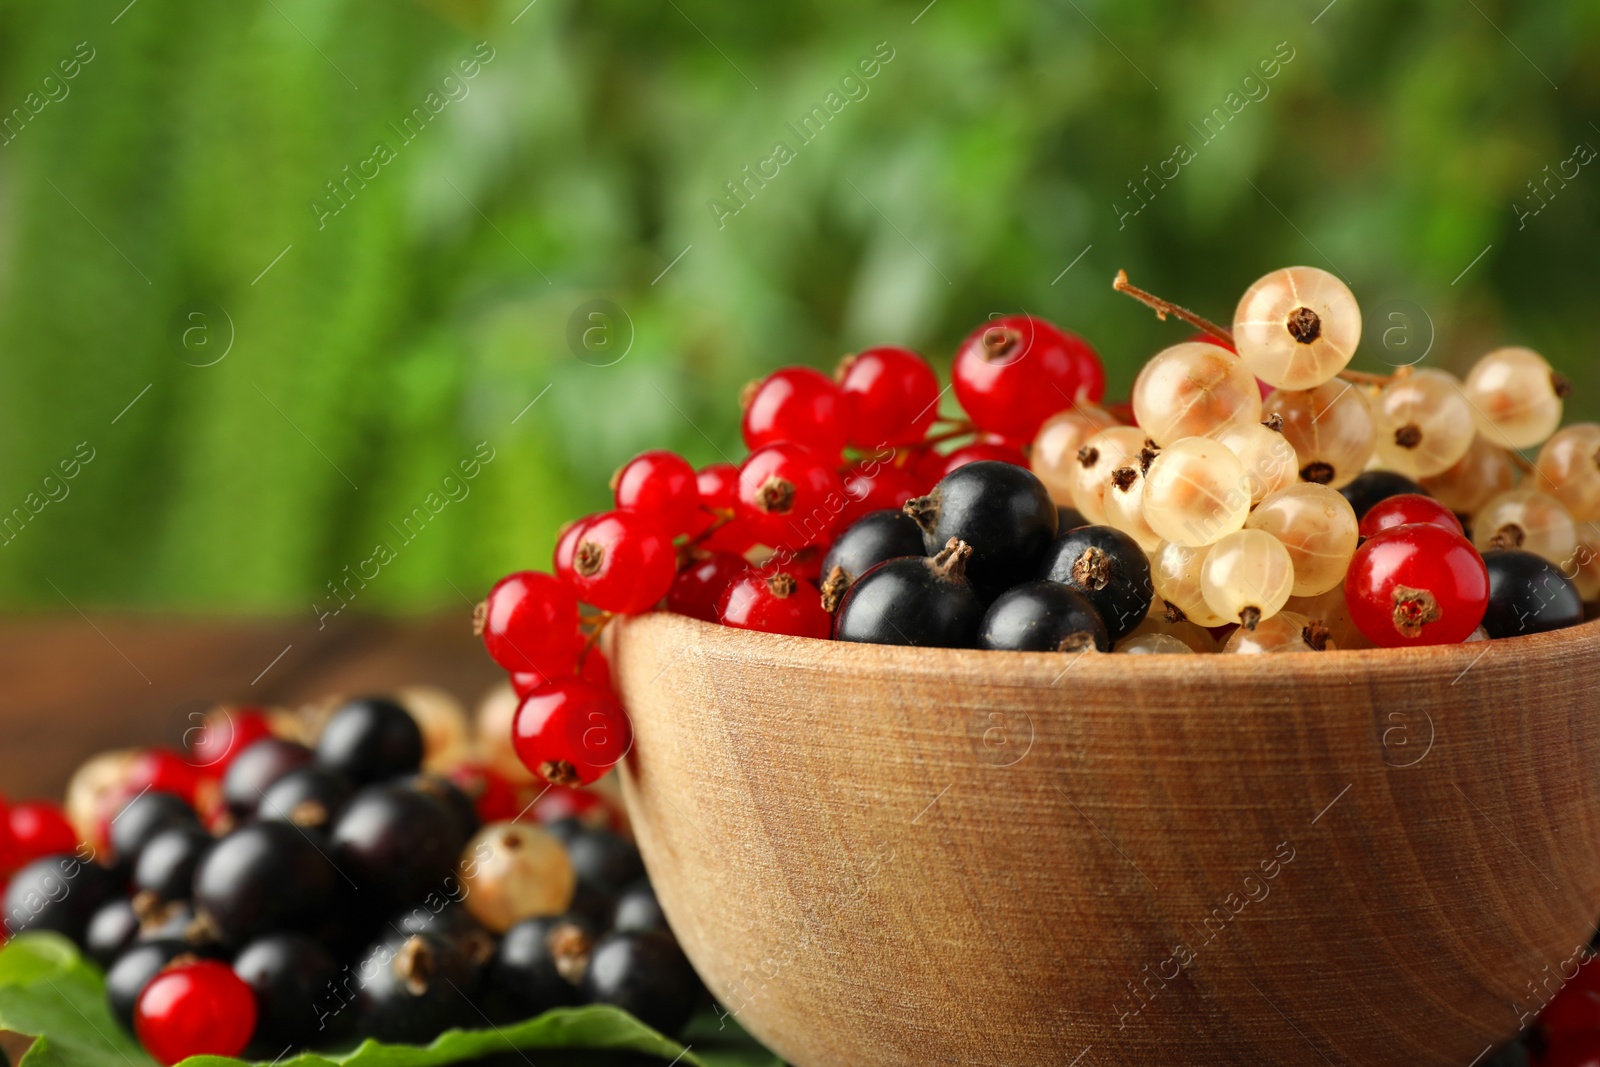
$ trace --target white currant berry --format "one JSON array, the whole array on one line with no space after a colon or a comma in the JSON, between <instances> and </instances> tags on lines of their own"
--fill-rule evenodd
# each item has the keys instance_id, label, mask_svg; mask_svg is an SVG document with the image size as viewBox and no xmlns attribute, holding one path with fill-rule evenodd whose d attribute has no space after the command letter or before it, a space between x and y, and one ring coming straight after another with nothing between
<instances>
[{"instance_id":1,"label":"white currant berry","mask_svg":"<svg viewBox=\"0 0 1600 1067\"><path fill-rule=\"evenodd\" d=\"M1536 465L1540 478L1539 487L1549 492L1565 505L1576 521L1585 522L1600 520L1600 423L1579 423L1562 429L1549 439L1539 453Z\"/></svg>"},{"instance_id":2,"label":"white currant berry","mask_svg":"<svg viewBox=\"0 0 1600 1067\"><path fill-rule=\"evenodd\" d=\"M1522 347L1505 347L1489 352L1473 366L1464 384L1464 392L1472 407L1479 431L1492 442L1506 449L1530 448L1542 444L1560 425L1564 406L1563 399L1570 390L1570 382L1554 372L1549 363L1535 351Z\"/></svg>"},{"instance_id":3,"label":"white currant berry","mask_svg":"<svg viewBox=\"0 0 1600 1067\"><path fill-rule=\"evenodd\" d=\"M1132 389L1131 402L1136 422L1153 441L1164 447L1181 438L1214 434L1235 425L1260 422L1261 398L1255 378L1237 356L1225 349L1206 342L1186 342L1161 351L1143 367Z\"/></svg>"},{"instance_id":4,"label":"white currant berry","mask_svg":"<svg viewBox=\"0 0 1600 1067\"><path fill-rule=\"evenodd\" d=\"M1337 647L1325 631L1305 616L1285 610L1269 619L1263 621L1253 630L1240 626L1229 638L1221 651L1227 654L1266 654L1305 653L1331 650Z\"/></svg>"},{"instance_id":5,"label":"white currant berry","mask_svg":"<svg viewBox=\"0 0 1600 1067\"><path fill-rule=\"evenodd\" d=\"M1240 460L1253 503L1260 503L1267 495L1298 482L1300 465L1295 451L1281 432L1258 422L1231 427L1214 436Z\"/></svg>"},{"instance_id":6,"label":"white currant berry","mask_svg":"<svg viewBox=\"0 0 1600 1067\"><path fill-rule=\"evenodd\" d=\"M1460 461L1467 452L1477 431L1472 408L1454 375L1436 369L1424 369L1396 378L1382 388L1375 405L1376 453L1385 467L1414 479L1438 475Z\"/></svg>"},{"instance_id":7,"label":"white currant berry","mask_svg":"<svg viewBox=\"0 0 1600 1067\"><path fill-rule=\"evenodd\" d=\"M1472 515L1494 496L1511 489L1516 485L1518 471L1509 453L1478 434L1463 458L1444 472L1421 480L1421 484L1444 506L1461 515Z\"/></svg>"},{"instance_id":8,"label":"white currant berry","mask_svg":"<svg viewBox=\"0 0 1600 1067\"><path fill-rule=\"evenodd\" d=\"M1343 581L1359 542L1359 525L1353 506L1338 492L1323 485L1301 482L1272 494L1253 511L1246 524L1246 529L1260 529L1274 536L1288 550L1294 569L1293 596L1318 596L1337 586Z\"/></svg>"},{"instance_id":9,"label":"white currant berry","mask_svg":"<svg viewBox=\"0 0 1600 1067\"><path fill-rule=\"evenodd\" d=\"M1118 426L1101 431L1088 439L1075 455L1077 468L1071 486L1072 506L1078 510L1090 524L1106 524L1105 496L1115 471L1137 460L1149 439L1142 429L1134 427Z\"/></svg>"},{"instance_id":10,"label":"white currant berry","mask_svg":"<svg viewBox=\"0 0 1600 1067\"><path fill-rule=\"evenodd\" d=\"M1049 492L1053 501L1059 505L1073 506L1071 491L1079 471L1078 452L1096 433L1119 425L1114 417L1095 405L1081 404L1050 417L1042 424L1029 455L1030 467Z\"/></svg>"},{"instance_id":11,"label":"white currant berry","mask_svg":"<svg viewBox=\"0 0 1600 1067\"><path fill-rule=\"evenodd\" d=\"M1348 287L1334 275L1313 267L1292 267L1275 271L1256 281L1241 298L1235 314L1233 333L1239 355L1253 375L1277 388L1306 390L1331 380L1348 365L1360 341L1362 322L1359 305Z\"/></svg>"},{"instance_id":12,"label":"white currant berry","mask_svg":"<svg viewBox=\"0 0 1600 1067\"><path fill-rule=\"evenodd\" d=\"M1201 590L1207 605L1216 614L1252 630L1261 621L1273 617L1281 610L1291 594L1294 580L1293 565L1287 549L1271 535L1260 530L1243 529L1228 535L1213 545L1201 568Z\"/></svg>"},{"instance_id":13,"label":"white currant berry","mask_svg":"<svg viewBox=\"0 0 1600 1067\"><path fill-rule=\"evenodd\" d=\"M1178 638L1163 633L1135 633L1122 640L1114 651L1123 654L1195 654L1195 650Z\"/></svg>"},{"instance_id":14,"label":"white currant berry","mask_svg":"<svg viewBox=\"0 0 1600 1067\"><path fill-rule=\"evenodd\" d=\"M1489 501L1473 518L1473 543L1481 552L1511 548L1531 552L1559 565L1571 559L1578 545L1578 527L1571 514L1557 498L1534 488L1522 487L1499 495Z\"/></svg>"},{"instance_id":15,"label":"white currant berry","mask_svg":"<svg viewBox=\"0 0 1600 1067\"><path fill-rule=\"evenodd\" d=\"M1242 527L1250 511L1251 497L1244 470L1236 455L1218 441L1197 437L1179 439L1157 454L1144 476L1143 505L1144 517L1154 532L1165 540L1195 547L1215 542Z\"/></svg>"},{"instance_id":16,"label":"white currant berry","mask_svg":"<svg viewBox=\"0 0 1600 1067\"><path fill-rule=\"evenodd\" d=\"M1150 554L1152 584L1158 599L1173 608L1189 621L1200 627L1222 626L1233 620L1214 613L1204 599L1201 587L1201 574L1204 562L1211 549L1209 545L1195 547L1169 542L1162 545Z\"/></svg>"},{"instance_id":17,"label":"white currant berry","mask_svg":"<svg viewBox=\"0 0 1600 1067\"><path fill-rule=\"evenodd\" d=\"M1334 380L1307 390L1278 390L1269 395L1263 403L1264 418L1281 418L1281 431L1286 441L1295 451L1301 479L1338 489L1357 478L1372 458L1376 430L1371 406L1362 388L1341 380Z\"/></svg>"}]
</instances>

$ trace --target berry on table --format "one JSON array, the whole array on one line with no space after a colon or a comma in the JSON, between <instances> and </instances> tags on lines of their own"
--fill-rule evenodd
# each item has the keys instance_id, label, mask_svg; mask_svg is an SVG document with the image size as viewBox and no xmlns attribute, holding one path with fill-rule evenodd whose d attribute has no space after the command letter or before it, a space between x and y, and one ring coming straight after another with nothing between
<instances>
[{"instance_id":1,"label":"berry on table","mask_svg":"<svg viewBox=\"0 0 1600 1067\"><path fill-rule=\"evenodd\" d=\"M626 887L617 899L612 926L615 931L623 933L656 931L671 932L663 911L655 893L647 879L642 879Z\"/></svg>"},{"instance_id":2,"label":"berry on table","mask_svg":"<svg viewBox=\"0 0 1600 1067\"><path fill-rule=\"evenodd\" d=\"M529 918L508 929L487 969L485 977L485 997L490 1014L509 1022L530 1018L550 1009L578 1004L579 987L588 968L593 947L600 934L594 923L579 914Z\"/></svg>"},{"instance_id":3,"label":"berry on table","mask_svg":"<svg viewBox=\"0 0 1600 1067\"><path fill-rule=\"evenodd\" d=\"M423 898L431 891L438 892L455 870L467 836L457 815L442 802L419 791L390 783L366 787L350 802L328 835L328 854L337 867L361 889L388 896L395 905Z\"/></svg>"},{"instance_id":4,"label":"berry on table","mask_svg":"<svg viewBox=\"0 0 1600 1067\"><path fill-rule=\"evenodd\" d=\"M742 400L744 407L742 430L746 446L753 451L772 444L791 443L807 446L826 459L835 460L851 438L853 426L851 395L844 392L828 377L815 369L797 366L780 369L749 388Z\"/></svg>"},{"instance_id":5,"label":"berry on table","mask_svg":"<svg viewBox=\"0 0 1600 1067\"><path fill-rule=\"evenodd\" d=\"M577 594L578 599L603 611L625 614L639 613L655 606L666 594L676 574L676 556L671 537L652 518L636 512L617 510L585 518L572 538L572 557L566 564L558 561L556 575Z\"/></svg>"},{"instance_id":6,"label":"berry on table","mask_svg":"<svg viewBox=\"0 0 1600 1067\"><path fill-rule=\"evenodd\" d=\"M836 371L839 390L848 401L853 420L852 441L863 449L908 445L921 440L937 416L940 389L936 375L925 359L910 350L894 347L877 347L844 357Z\"/></svg>"},{"instance_id":7,"label":"berry on table","mask_svg":"<svg viewBox=\"0 0 1600 1067\"><path fill-rule=\"evenodd\" d=\"M841 512L837 525L848 525L866 513L887 508L899 509L907 500L922 494L924 487L921 479L908 468L872 459L865 459L849 466L841 474L843 489L847 502Z\"/></svg>"},{"instance_id":8,"label":"berry on table","mask_svg":"<svg viewBox=\"0 0 1600 1067\"><path fill-rule=\"evenodd\" d=\"M1420 494L1401 494L1387 498L1373 506L1360 521L1359 532L1361 537L1370 538L1389 528L1415 523L1430 523L1464 536L1464 528L1455 513L1434 498Z\"/></svg>"},{"instance_id":9,"label":"berry on table","mask_svg":"<svg viewBox=\"0 0 1600 1067\"><path fill-rule=\"evenodd\" d=\"M1167 616L1175 621L1188 621L1204 628L1228 625L1231 620L1214 612L1205 602L1202 586L1203 563L1213 547L1209 545L1192 547L1173 542L1165 542L1150 556L1152 584L1156 595L1164 603Z\"/></svg>"},{"instance_id":10,"label":"berry on table","mask_svg":"<svg viewBox=\"0 0 1600 1067\"><path fill-rule=\"evenodd\" d=\"M1246 423L1232 427L1217 434L1216 439L1231 451L1240 460L1253 503L1258 504L1268 495L1296 484L1299 477L1300 464L1297 455L1280 430L1263 423Z\"/></svg>"},{"instance_id":11,"label":"berry on table","mask_svg":"<svg viewBox=\"0 0 1600 1067\"><path fill-rule=\"evenodd\" d=\"M1439 525L1421 523L1389 528L1366 541L1356 552L1345 581L1346 598L1352 621L1368 639L1380 647L1458 643L1467 639L1484 619L1490 595L1489 575L1483 559L1465 538Z\"/></svg>"},{"instance_id":12,"label":"berry on table","mask_svg":"<svg viewBox=\"0 0 1600 1067\"><path fill-rule=\"evenodd\" d=\"M134 866L131 886L137 893L147 894L156 901L166 903L188 899L192 891L194 874L200 862L215 842L212 836L203 829L192 826L173 826L156 835L142 849Z\"/></svg>"},{"instance_id":13,"label":"berry on table","mask_svg":"<svg viewBox=\"0 0 1600 1067\"><path fill-rule=\"evenodd\" d=\"M1361 339L1362 319L1359 305L1348 287L1334 275L1313 267L1292 267L1275 271L1255 281L1240 300L1234 317L1233 335L1240 358L1256 377L1278 388L1309 389L1329 381L1348 365Z\"/></svg>"},{"instance_id":14,"label":"berry on table","mask_svg":"<svg viewBox=\"0 0 1600 1067\"><path fill-rule=\"evenodd\" d=\"M1482 560L1487 572L1486 612L1481 620L1491 639L1546 632L1575 625L1583 621L1583 605L1576 586L1549 560L1528 551L1508 549L1486 552Z\"/></svg>"},{"instance_id":15,"label":"berry on table","mask_svg":"<svg viewBox=\"0 0 1600 1067\"><path fill-rule=\"evenodd\" d=\"M326 920L339 877L324 851L302 829L280 822L263 822L246 826L220 839L202 858L195 872L193 900L198 914L225 944L241 944L275 930L310 930Z\"/></svg>"},{"instance_id":16,"label":"berry on table","mask_svg":"<svg viewBox=\"0 0 1600 1067\"><path fill-rule=\"evenodd\" d=\"M375 944L356 970L360 983L358 1030L364 1035L387 1043L426 1044L447 1029L482 1025L482 1019L465 994L475 987L476 967L463 949L450 940L433 933L395 934Z\"/></svg>"},{"instance_id":17,"label":"berry on table","mask_svg":"<svg viewBox=\"0 0 1600 1067\"><path fill-rule=\"evenodd\" d=\"M191 1056L210 1055L226 1057L237 1056L248 1046L256 1024L256 1005L252 990L227 964L212 960L198 960L170 965L147 984L136 1005L133 1028L141 1044L159 1064L170 1065Z\"/></svg>"},{"instance_id":18,"label":"berry on table","mask_svg":"<svg viewBox=\"0 0 1600 1067\"><path fill-rule=\"evenodd\" d=\"M141 932L141 919L131 900L119 897L102 905L94 914L87 925L84 941L85 953L103 969L108 969L117 958L135 943Z\"/></svg>"},{"instance_id":19,"label":"berry on table","mask_svg":"<svg viewBox=\"0 0 1600 1067\"><path fill-rule=\"evenodd\" d=\"M648 517L672 535L692 533L703 513L695 469L678 454L664 450L642 452L616 471L611 481L616 507L620 510L637 512Z\"/></svg>"},{"instance_id":20,"label":"berry on table","mask_svg":"<svg viewBox=\"0 0 1600 1067\"><path fill-rule=\"evenodd\" d=\"M698 550L691 553L688 561L677 574L667 594L667 607L669 611L710 622L717 622L717 606L724 592L731 583L749 570L749 565L743 557L734 553Z\"/></svg>"},{"instance_id":21,"label":"berry on table","mask_svg":"<svg viewBox=\"0 0 1600 1067\"><path fill-rule=\"evenodd\" d=\"M994 650L1067 652L1111 651L1111 643L1105 624L1087 597L1076 590L1053 581L1040 580L1014 587L1003 594L990 606L983 619L977 647Z\"/></svg>"},{"instance_id":22,"label":"berry on table","mask_svg":"<svg viewBox=\"0 0 1600 1067\"><path fill-rule=\"evenodd\" d=\"M147 792L133 798L115 814L110 826L110 846L120 864L130 868L136 863L140 852L157 834L170 827L179 826L199 828L199 821L193 810L176 797L163 793Z\"/></svg>"},{"instance_id":23,"label":"berry on table","mask_svg":"<svg viewBox=\"0 0 1600 1067\"><path fill-rule=\"evenodd\" d=\"M752 569L735 579L727 586L719 600L717 618L725 626L777 634L826 639L832 630L832 619L824 608L817 587L785 570Z\"/></svg>"},{"instance_id":24,"label":"berry on table","mask_svg":"<svg viewBox=\"0 0 1600 1067\"><path fill-rule=\"evenodd\" d=\"M786 442L768 445L752 453L741 466L738 484L739 517L748 523L757 540L777 550L797 551L826 537L837 524L842 510L843 485L830 460L800 444Z\"/></svg>"},{"instance_id":25,"label":"berry on table","mask_svg":"<svg viewBox=\"0 0 1600 1067\"><path fill-rule=\"evenodd\" d=\"M337 1043L354 1024L353 1014L339 1010L341 1006L332 996L340 968L333 956L319 942L300 933L270 934L243 947L233 963L234 973L251 989L255 1000L257 1021L251 1047L259 1051L258 1058L277 1055L284 1049Z\"/></svg>"},{"instance_id":26,"label":"berry on table","mask_svg":"<svg viewBox=\"0 0 1600 1067\"><path fill-rule=\"evenodd\" d=\"M1216 435L1237 425L1261 422L1262 400L1255 378L1239 357L1213 344L1183 343L1161 351L1143 367L1135 381L1131 395L1135 422L1159 446L1165 447L1182 438Z\"/></svg>"},{"instance_id":27,"label":"berry on table","mask_svg":"<svg viewBox=\"0 0 1600 1067\"><path fill-rule=\"evenodd\" d=\"M113 874L97 864L77 858L75 854L59 854L34 860L15 872L4 889L4 919L0 934L9 937L27 931L54 931L79 944L83 944L89 922L115 891Z\"/></svg>"},{"instance_id":28,"label":"berry on table","mask_svg":"<svg viewBox=\"0 0 1600 1067\"><path fill-rule=\"evenodd\" d=\"M461 868L465 907L472 917L494 934L503 934L525 919L560 915L567 911L572 901L577 881L573 864L561 842L547 831L524 823L508 822L485 826L463 849Z\"/></svg>"},{"instance_id":29,"label":"berry on table","mask_svg":"<svg viewBox=\"0 0 1600 1067\"><path fill-rule=\"evenodd\" d=\"M966 563L973 550L965 543L953 538L936 556L891 559L867 571L845 593L836 617L834 634L837 640L928 647L973 647L985 612L985 605L966 578Z\"/></svg>"},{"instance_id":30,"label":"berry on table","mask_svg":"<svg viewBox=\"0 0 1600 1067\"><path fill-rule=\"evenodd\" d=\"M1103 621L1109 641L1114 643L1133 631L1147 617L1154 594L1149 561L1139 544L1126 533L1105 525L1087 525L1068 531L1051 544L1045 552L1038 573L1040 577L1067 587L1083 596Z\"/></svg>"},{"instance_id":31,"label":"berry on table","mask_svg":"<svg viewBox=\"0 0 1600 1067\"><path fill-rule=\"evenodd\" d=\"M594 947L583 981L584 996L591 1002L617 1005L662 1033L674 1035L681 1031L691 1016L701 991L699 980L674 938L669 933L610 933Z\"/></svg>"},{"instance_id":32,"label":"berry on table","mask_svg":"<svg viewBox=\"0 0 1600 1067\"><path fill-rule=\"evenodd\" d=\"M244 819L254 814L266 790L290 771L311 764L316 757L310 748L295 742L272 737L257 741L242 752L231 763L223 779L223 798L228 809L236 819ZM113 847L122 852L116 841L116 825L113 825Z\"/></svg>"},{"instance_id":33,"label":"berry on table","mask_svg":"<svg viewBox=\"0 0 1600 1067\"><path fill-rule=\"evenodd\" d=\"M286 821L303 828L326 832L342 813L356 791L355 785L343 774L327 767L307 766L290 771L268 788L256 809L256 818L266 821Z\"/></svg>"},{"instance_id":34,"label":"berry on table","mask_svg":"<svg viewBox=\"0 0 1600 1067\"><path fill-rule=\"evenodd\" d=\"M359 786L417 772L421 765L424 746L420 728L410 714L397 703L383 697L366 697L346 703L329 720L317 745L315 758L318 765L337 771Z\"/></svg>"},{"instance_id":35,"label":"berry on table","mask_svg":"<svg viewBox=\"0 0 1600 1067\"><path fill-rule=\"evenodd\" d=\"M953 539L970 546L970 557L961 568L974 589L987 600L1035 574L1042 554L1057 533L1058 512L1041 482L1026 468L1002 462L980 461L963 466L945 476L926 496L907 502L905 510L923 530L924 548L930 555L946 548Z\"/></svg>"},{"instance_id":36,"label":"berry on table","mask_svg":"<svg viewBox=\"0 0 1600 1067\"><path fill-rule=\"evenodd\" d=\"M958 401L978 427L1020 444L1033 440L1046 418L1077 403L1100 401L1105 389L1104 370L1096 353L1085 341L1041 319L1021 314L994 319L971 332L958 350L952 368L952 386Z\"/></svg>"},{"instance_id":37,"label":"berry on table","mask_svg":"<svg viewBox=\"0 0 1600 1067\"><path fill-rule=\"evenodd\" d=\"M525 697L517 709L513 725L513 745L518 756L527 769L554 785L587 785L599 779L627 754L632 745L632 729L625 710L610 693L587 681L568 679L546 685Z\"/></svg>"}]
</instances>

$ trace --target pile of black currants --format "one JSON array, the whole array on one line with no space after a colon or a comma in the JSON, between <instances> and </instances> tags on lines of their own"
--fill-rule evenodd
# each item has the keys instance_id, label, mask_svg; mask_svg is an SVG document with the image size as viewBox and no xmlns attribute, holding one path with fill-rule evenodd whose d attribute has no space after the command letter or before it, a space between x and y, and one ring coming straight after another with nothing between
<instances>
[{"instance_id":1,"label":"pile of black currants","mask_svg":"<svg viewBox=\"0 0 1600 1067\"><path fill-rule=\"evenodd\" d=\"M502 1027L562 1006L608 1002L669 1035L683 1029L704 991L668 928L631 840L570 816L541 827L516 820L482 824L473 800L447 777L423 773L424 733L404 706L383 697L350 701L333 713L314 748L279 737L262 737L236 753L221 777L220 817L207 819L179 795L148 788L120 806L106 828L110 856L87 846L33 860L14 875L4 897L8 932L52 930L70 938L105 969L110 1011L162 1064L205 1053L273 1059L304 1048L337 1048L367 1037L390 1043L426 1044L448 1029Z\"/></svg>"}]
</instances>

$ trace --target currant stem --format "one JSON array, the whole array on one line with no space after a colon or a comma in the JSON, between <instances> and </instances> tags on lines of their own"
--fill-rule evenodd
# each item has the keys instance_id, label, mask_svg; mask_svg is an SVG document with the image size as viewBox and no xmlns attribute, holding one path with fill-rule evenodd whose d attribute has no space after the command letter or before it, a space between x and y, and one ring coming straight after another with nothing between
<instances>
[{"instance_id":1,"label":"currant stem","mask_svg":"<svg viewBox=\"0 0 1600 1067\"><path fill-rule=\"evenodd\" d=\"M601 612L595 617L599 620L592 631L588 634L578 656L577 663L577 669L580 673L590 651L598 642L603 633L616 616L614 612Z\"/></svg>"},{"instance_id":2,"label":"currant stem","mask_svg":"<svg viewBox=\"0 0 1600 1067\"><path fill-rule=\"evenodd\" d=\"M1393 381L1399 375L1386 375L1346 369L1338 373L1337 377L1352 384L1385 386Z\"/></svg>"},{"instance_id":3,"label":"currant stem","mask_svg":"<svg viewBox=\"0 0 1600 1067\"><path fill-rule=\"evenodd\" d=\"M1125 271L1119 269L1113 283L1113 288L1134 298L1152 308L1162 321L1171 315L1227 343L1231 349L1235 343L1231 332L1188 310L1154 295L1131 284Z\"/></svg>"},{"instance_id":4,"label":"currant stem","mask_svg":"<svg viewBox=\"0 0 1600 1067\"><path fill-rule=\"evenodd\" d=\"M718 530L732 521L735 516L731 510L704 508L717 517L711 526L690 538L685 543L685 547L692 548L702 543Z\"/></svg>"}]
</instances>

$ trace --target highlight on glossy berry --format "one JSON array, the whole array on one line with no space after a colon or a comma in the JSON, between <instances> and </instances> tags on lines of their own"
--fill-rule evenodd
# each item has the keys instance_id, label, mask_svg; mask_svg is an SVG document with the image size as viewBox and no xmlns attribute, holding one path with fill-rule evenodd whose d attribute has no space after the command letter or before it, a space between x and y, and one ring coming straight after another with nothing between
<instances>
[{"instance_id":1,"label":"highlight on glossy berry","mask_svg":"<svg viewBox=\"0 0 1600 1067\"><path fill-rule=\"evenodd\" d=\"M651 518L670 534L693 533L702 513L695 469L681 456L665 449L642 452L616 471L611 484L617 509L638 512Z\"/></svg>"},{"instance_id":2,"label":"highlight on glossy berry","mask_svg":"<svg viewBox=\"0 0 1600 1067\"><path fill-rule=\"evenodd\" d=\"M746 446L753 451L767 445L789 442L802 445L831 460L836 459L852 436L853 426L851 399L826 375L810 367L797 366L783 368L747 388L742 400L744 407L742 430Z\"/></svg>"},{"instance_id":3,"label":"highlight on glossy berry","mask_svg":"<svg viewBox=\"0 0 1600 1067\"><path fill-rule=\"evenodd\" d=\"M550 683L534 691L522 700L514 717L512 740L517 755L527 769L551 784L572 786L592 784L608 771L632 749L632 726L623 708L609 692L588 681L572 678Z\"/></svg>"},{"instance_id":4,"label":"highlight on glossy berry","mask_svg":"<svg viewBox=\"0 0 1600 1067\"><path fill-rule=\"evenodd\" d=\"M840 391L848 402L853 423L851 433L853 443L864 450L912 444L921 440L937 417L940 391L937 375L925 359L913 351L896 347L876 347L843 358L835 373Z\"/></svg>"},{"instance_id":5,"label":"highlight on glossy berry","mask_svg":"<svg viewBox=\"0 0 1600 1067\"><path fill-rule=\"evenodd\" d=\"M676 553L670 535L651 517L635 512L617 510L588 517L570 534L571 560L558 560L556 575L576 593L579 600L605 611L627 614L648 610L664 597L676 574Z\"/></svg>"},{"instance_id":6,"label":"highlight on glossy berry","mask_svg":"<svg viewBox=\"0 0 1600 1067\"><path fill-rule=\"evenodd\" d=\"M1361 340L1362 319L1359 306L1351 290L1338 277L1314 267L1289 267L1269 273L1253 283L1238 303L1233 324L1233 338L1240 357L1255 377L1280 389L1308 389L1329 381L1348 365Z\"/></svg>"},{"instance_id":7,"label":"highlight on glossy berry","mask_svg":"<svg viewBox=\"0 0 1600 1067\"><path fill-rule=\"evenodd\" d=\"M1044 320L1026 314L995 318L971 332L958 350L952 368L952 387L958 401L978 427L1021 444L1032 440L1047 417L1075 403L1098 402L1104 394L1105 376L1099 357L1088 343Z\"/></svg>"},{"instance_id":8,"label":"highlight on glossy berry","mask_svg":"<svg viewBox=\"0 0 1600 1067\"><path fill-rule=\"evenodd\" d=\"M474 632L482 638L490 657L505 670L513 672L537 672L552 676L569 671L575 663L580 646L578 599L571 587L551 575L536 571L518 571L500 580L474 610Z\"/></svg>"}]
</instances>

